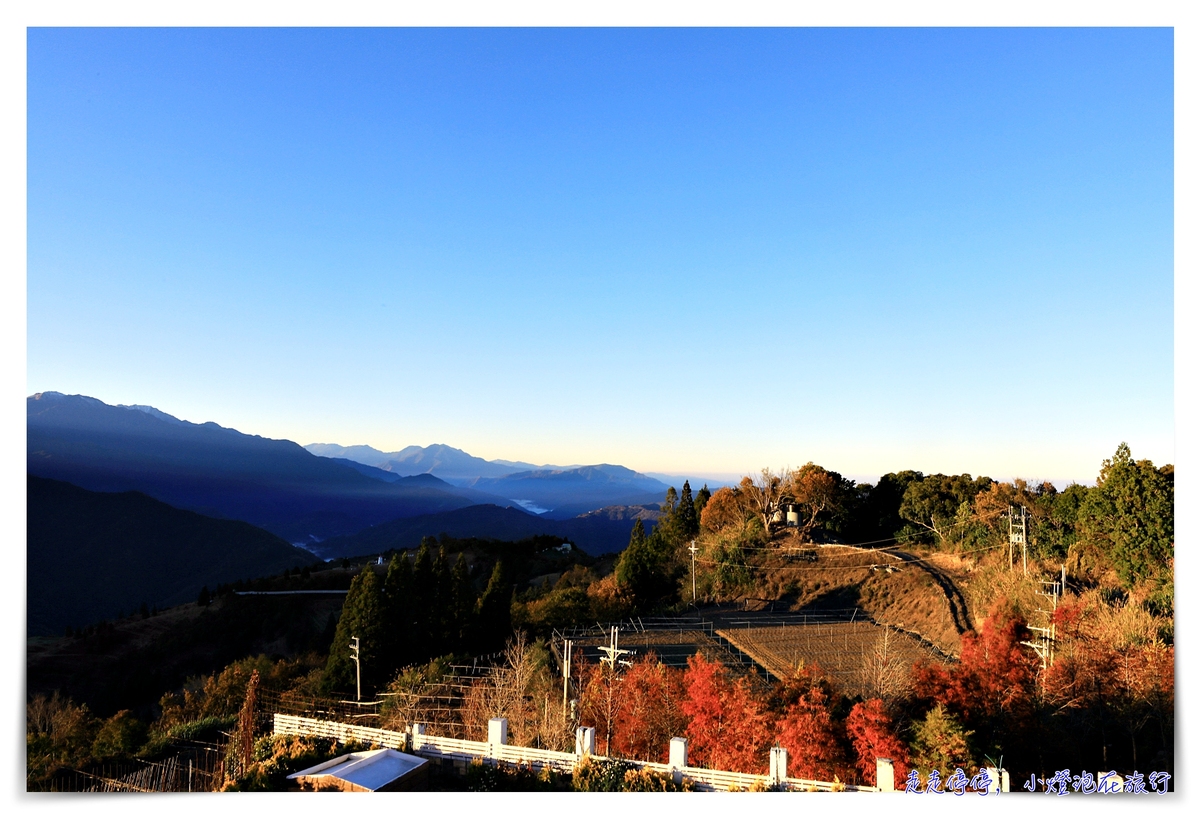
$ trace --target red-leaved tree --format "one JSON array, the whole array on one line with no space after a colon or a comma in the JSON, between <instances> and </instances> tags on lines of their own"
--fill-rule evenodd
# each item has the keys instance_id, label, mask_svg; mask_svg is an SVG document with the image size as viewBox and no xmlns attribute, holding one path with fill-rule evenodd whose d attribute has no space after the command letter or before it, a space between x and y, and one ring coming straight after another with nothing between
<instances>
[{"instance_id":1,"label":"red-leaved tree","mask_svg":"<svg viewBox=\"0 0 1200 818\"><path fill-rule=\"evenodd\" d=\"M854 705L846 719L846 731L857 756L856 765L866 785L876 786L876 758L891 758L894 764L894 787L902 789L909 770L908 747L897 735L884 703L881 699L874 698Z\"/></svg>"},{"instance_id":2,"label":"red-leaved tree","mask_svg":"<svg viewBox=\"0 0 1200 818\"><path fill-rule=\"evenodd\" d=\"M844 772L844 756L835 733L829 706L831 695L818 666L813 665L800 667L795 675L777 688L777 695L784 712L775 725L776 741L788 750L788 775L794 777L829 781L840 772Z\"/></svg>"},{"instance_id":3,"label":"red-leaved tree","mask_svg":"<svg viewBox=\"0 0 1200 818\"><path fill-rule=\"evenodd\" d=\"M723 664L708 660L699 653L690 657L684 676L685 697L680 708L689 721L685 733L689 742L689 765L760 774L767 766L767 754L770 740L769 721L762 701L753 692L744 679L732 680Z\"/></svg>"},{"instance_id":4,"label":"red-leaved tree","mask_svg":"<svg viewBox=\"0 0 1200 818\"><path fill-rule=\"evenodd\" d=\"M683 673L660 664L654 652L641 655L630 667L625 669L619 683L619 692L612 744L614 753L632 759L664 762L668 760L670 739L683 733L686 721L681 708L683 697Z\"/></svg>"},{"instance_id":5,"label":"red-leaved tree","mask_svg":"<svg viewBox=\"0 0 1200 818\"><path fill-rule=\"evenodd\" d=\"M1030 649L1020 643L1030 637L1024 622L1001 600L983 623L980 634L968 633L963 636L961 656L958 664L950 667L934 663L918 663L913 674L914 693L917 697L944 705L989 744L1023 732L1032 713L1036 695L1038 661Z\"/></svg>"}]
</instances>

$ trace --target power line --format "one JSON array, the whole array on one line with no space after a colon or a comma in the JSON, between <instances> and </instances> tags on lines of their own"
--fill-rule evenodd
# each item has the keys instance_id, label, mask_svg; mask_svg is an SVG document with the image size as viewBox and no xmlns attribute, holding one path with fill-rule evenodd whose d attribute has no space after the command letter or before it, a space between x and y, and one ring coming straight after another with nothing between
<instances>
[{"instance_id":1,"label":"power line","mask_svg":"<svg viewBox=\"0 0 1200 818\"><path fill-rule=\"evenodd\" d=\"M803 567L786 565L782 566L767 566L736 562L713 560L697 557L698 562L714 566L721 566L742 567L759 570L798 571L822 571L839 570L870 569L875 564L816 566L809 566ZM953 553L953 556L976 553L1004 548L1006 544L1000 544L962 551ZM935 557L912 557L903 559L906 564L918 563L931 563L935 561Z\"/></svg>"}]
</instances>

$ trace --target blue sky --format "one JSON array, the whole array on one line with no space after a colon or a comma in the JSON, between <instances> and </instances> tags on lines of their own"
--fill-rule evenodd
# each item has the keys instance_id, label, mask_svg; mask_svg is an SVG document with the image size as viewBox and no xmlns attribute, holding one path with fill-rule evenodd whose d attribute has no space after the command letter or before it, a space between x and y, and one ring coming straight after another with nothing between
<instances>
[{"instance_id":1,"label":"blue sky","mask_svg":"<svg viewBox=\"0 0 1200 818\"><path fill-rule=\"evenodd\" d=\"M644 471L711 474L815 462L857 477L904 469L1089 481L1122 439L1154 462L1173 461L1173 49L1170 29L700 29L278 30L32 29L28 39L28 392L55 390L138 404L267 436L392 448L443 441L484 457L559 463L617 462Z\"/></svg>"}]
</instances>

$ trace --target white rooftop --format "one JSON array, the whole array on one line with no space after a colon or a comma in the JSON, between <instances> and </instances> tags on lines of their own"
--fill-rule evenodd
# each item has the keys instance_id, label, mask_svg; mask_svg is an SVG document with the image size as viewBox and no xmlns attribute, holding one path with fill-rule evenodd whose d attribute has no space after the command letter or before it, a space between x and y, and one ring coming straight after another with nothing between
<instances>
[{"instance_id":1,"label":"white rooftop","mask_svg":"<svg viewBox=\"0 0 1200 818\"><path fill-rule=\"evenodd\" d=\"M374 792L406 775L426 763L426 759L389 749L381 749L343 755L288 776L289 779L311 778L337 778Z\"/></svg>"}]
</instances>

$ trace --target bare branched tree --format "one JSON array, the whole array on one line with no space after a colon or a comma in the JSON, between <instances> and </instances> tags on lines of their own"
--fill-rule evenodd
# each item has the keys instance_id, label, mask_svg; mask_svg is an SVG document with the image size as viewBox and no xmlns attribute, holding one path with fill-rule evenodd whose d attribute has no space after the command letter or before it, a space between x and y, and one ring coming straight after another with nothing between
<instances>
[{"instance_id":1,"label":"bare branched tree","mask_svg":"<svg viewBox=\"0 0 1200 818\"><path fill-rule=\"evenodd\" d=\"M784 471L774 472L765 467L757 477L744 477L739 485L739 495L746 504L746 508L761 520L765 534L769 538L775 525L790 484L789 475Z\"/></svg>"},{"instance_id":2,"label":"bare branched tree","mask_svg":"<svg viewBox=\"0 0 1200 818\"><path fill-rule=\"evenodd\" d=\"M487 724L490 719L499 717L508 719L508 732L512 743L527 746L538 746L541 742L541 724L548 719L548 704L540 695L535 698L534 681L538 669L536 659L524 633L519 631L507 644L502 662L472 686L463 703L463 720L468 737L482 741L486 736Z\"/></svg>"},{"instance_id":3,"label":"bare branched tree","mask_svg":"<svg viewBox=\"0 0 1200 818\"><path fill-rule=\"evenodd\" d=\"M864 698L879 698L887 702L891 702L905 694L911 684L910 667L901 653L892 644L890 628L880 628L880 632L873 647L866 653L857 673Z\"/></svg>"}]
</instances>

